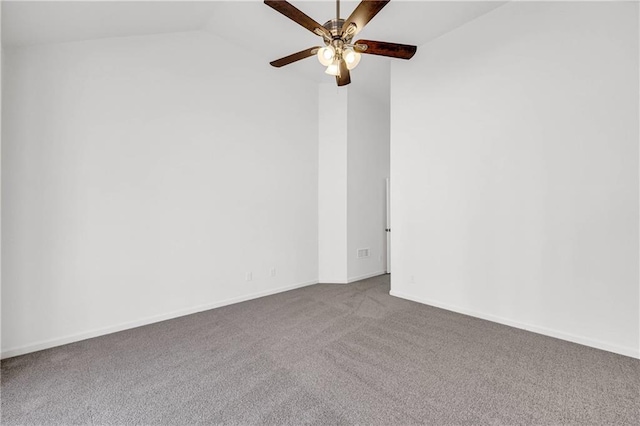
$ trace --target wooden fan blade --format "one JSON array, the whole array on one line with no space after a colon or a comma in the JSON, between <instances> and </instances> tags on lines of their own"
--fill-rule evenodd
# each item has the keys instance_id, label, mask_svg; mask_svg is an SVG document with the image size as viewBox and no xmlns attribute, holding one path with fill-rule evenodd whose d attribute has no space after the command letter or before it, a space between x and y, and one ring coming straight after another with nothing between
<instances>
[{"instance_id":1,"label":"wooden fan blade","mask_svg":"<svg viewBox=\"0 0 640 426\"><path fill-rule=\"evenodd\" d=\"M338 86L343 86L347 85L351 83L350 76L350 72L346 65L346 62L343 60L341 60L339 65L340 69L340 75L336 77L336 81Z\"/></svg>"},{"instance_id":2,"label":"wooden fan blade","mask_svg":"<svg viewBox=\"0 0 640 426\"><path fill-rule=\"evenodd\" d=\"M411 59L417 51L417 47L412 45L407 45L395 43L382 42L369 40L358 40L354 45L355 50L360 53L378 55L403 59Z\"/></svg>"},{"instance_id":3,"label":"wooden fan blade","mask_svg":"<svg viewBox=\"0 0 640 426\"><path fill-rule=\"evenodd\" d=\"M384 0L380 1L374 0L363 0L350 15L344 23L341 31L343 36L350 26L352 27L349 31L349 35L353 36L362 30L367 23L391 0ZM355 24L355 28L350 24Z\"/></svg>"},{"instance_id":4,"label":"wooden fan blade","mask_svg":"<svg viewBox=\"0 0 640 426\"><path fill-rule=\"evenodd\" d=\"M331 39L331 34L327 29L295 7L286 1L280 0L272 1L274 0L265 0L264 3L275 10L317 35Z\"/></svg>"},{"instance_id":5,"label":"wooden fan blade","mask_svg":"<svg viewBox=\"0 0 640 426\"><path fill-rule=\"evenodd\" d=\"M320 47L316 46L287 56L274 61L270 62L270 66L271 65L278 68L292 63L306 58L315 55Z\"/></svg>"}]
</instances>

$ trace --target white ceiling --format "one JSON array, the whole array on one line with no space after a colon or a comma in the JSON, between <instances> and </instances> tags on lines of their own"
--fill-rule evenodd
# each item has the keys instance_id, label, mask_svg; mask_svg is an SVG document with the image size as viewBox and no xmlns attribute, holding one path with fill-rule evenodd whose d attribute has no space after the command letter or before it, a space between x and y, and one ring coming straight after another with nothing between
<instances>
[{"instance_id":1,"label":"white ceiling","mask_svg":"<svg viewBox=\"0 0 640 426\"><path fill-rule=\"evenodd\" d=\"M263 61L268 62L312 46L317 46L321 39L309 31L260 2L221 2L216 5L215 12L204 26L205 30L210 31L259 55ZM506 2L465 1L403 1L393 0L357 35L356 39L367 39L421 45L474 19L496 8ZM335 16L335 1L299 1L291 0L292 4L317 21L322 24ZM323 74L314 60L303 60L287 66L316 81L327 81L327 76ZM369 76L374 73L378 63L389 61L389 59L369 55L361 61L355 73L361 76ZM359 1L342 1L341 6L341 17L347 17L357 5Z\"/></svg>"},{"instance_id":2,"label":"white ceiling","mask_svg":"<svg viewBox=\"0 0 640 426\"><path fill-rule=\"evenodd\" d=\"M2 0L2 46L17 46L87 40L94 39L197 30L202 27L213 13L216 2L174 2L78 1L10 1Z\"/></svg>"},{"instance_id":3,"label":"white ceiling","mask_svg":"<svg viewBox=\"0 0 640 426\"><path fill-rule=\"evenodd\" d=\"M320 38L258 1L33 1L6 1L2 2L2 46L20 46L150 34L200 30L207 31L245 48L266 62L279 58L306 48L318 45ZM506 2L474 1L405 1L393 0L381 11L355 39L361 38L421 45L494 9ZM321 24L335 16L335 1L289 1ZM288 68L316 81L328 81L317 61L306 60L291 64ZM371 75L375 79L377 64L386 63L387 59L369 55L360 64L356 72L361 76ZM341 17L347 17L359 2L345 0L341 5Z\"/></svg>"}]
</instances>

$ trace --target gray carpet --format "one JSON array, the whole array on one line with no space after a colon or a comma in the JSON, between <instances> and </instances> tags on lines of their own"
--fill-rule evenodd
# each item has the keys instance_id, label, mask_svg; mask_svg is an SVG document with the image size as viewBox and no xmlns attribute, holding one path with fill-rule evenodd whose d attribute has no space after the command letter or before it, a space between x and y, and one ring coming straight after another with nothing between
<instances>
[{"instance_id":1,"label":"gray carpet","mask_svg":"<svg viewBox=\"0 0 640 426\"><path fill-rule=\"evenodd\" d=\"M2 424L431 424L435 425L518 424L640 424L640 361L388 296L388 275L348 285L317 285L2 361Z\"/></svg>"}]
</instances>

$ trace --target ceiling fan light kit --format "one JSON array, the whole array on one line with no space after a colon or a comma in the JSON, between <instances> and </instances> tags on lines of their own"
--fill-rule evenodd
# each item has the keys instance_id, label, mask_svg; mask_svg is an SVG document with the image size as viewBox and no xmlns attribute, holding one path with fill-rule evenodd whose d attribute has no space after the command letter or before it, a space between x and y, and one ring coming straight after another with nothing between
<instances>
[{"instance_id":1,"label":"ceiling fan light kit","mask_svg":"<svg viewBox=\"0 0 640 426\"><path fill-rule=\"evenodd\" d=\"M335 76L338 87L351 83L350 71L357 67L360 61L362 53L410 60L414 55L418 47L412 45L364 40L359 40L352 44L353 37L391 0L362 0L347 19L340 18L340 1L336 0L336 18L332 19L321 25L286 1L280 0L264 0L265 4L304 27L322 38L325 46L317 46L301 51L271 62L273 67L281 67L314 55L322 65L327 67L324 73Z\"/></svg>"}]
</instances>

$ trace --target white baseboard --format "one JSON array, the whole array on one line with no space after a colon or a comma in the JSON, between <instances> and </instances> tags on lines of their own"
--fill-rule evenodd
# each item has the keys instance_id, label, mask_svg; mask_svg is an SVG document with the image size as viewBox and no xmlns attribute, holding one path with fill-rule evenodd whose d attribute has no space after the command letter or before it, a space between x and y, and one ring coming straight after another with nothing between
<instances>
[{"instance_id":1,"label":"white baseboard","mask_svg":"<svg viewBox=\"0 0 640 426\"><path fill-rule=\"evenodd\" d=\"M416 297L400 292L391 290L390 295L397 297L459 313L486 320L544 335L603 350L631 357L640 359L640 348L625 347L593 339L539 326L524 323L493 315L479 312L428 299Z\"/></svg>"},{"instance_id":2,"label":"white baseboard","mask_svg":"<svg viewBox=\"0 0 640 426\"><path fill-rule=\"evenodd\" d=\"M329 278L319 279L319 283L324 284L346 284L349 282L347 280L336 278L335 279Z\"/></svg>"},{"instance_id":3,"label":"white baseboard","mask_svg":"<svg viewBox=\"0 0 640 426\"><path fill-rule=\"evenodd\" d=\"M376 272L367 274L359 276L346 278L346 280L341 278L331 279L322 279L318 282L325 284L347 284L358 281L377 276L386 274L386 271L378 271Z\"/></svg>"},{"instance_id":4,"label":"white baseboard","mask_svg":"<svg viewBox=\"0 0 640 426\"><path fill-rule=\"evenodd\" d=\"M386 271L378 271L376 272L367 274L359 276L353 277L348 278L347 283L351 283L357 281L362 280L373 277L386 274Z\"/></svg>"},{"instance_id":5,"label":"white baseboard","mask_svg":"<svg viewBox=\"0 0 640 426\"><path fill-rule=\"evenodd\" d=\"M317 280L305 282L251 294L193 307L170 312L112 326L88 331L58 338L51 339L20 347L2 351L0 358L3 359L38 351L83 340L117 332L175 318L241 302L287 291L319 283Z\"/></svg>"}]
</instances>

